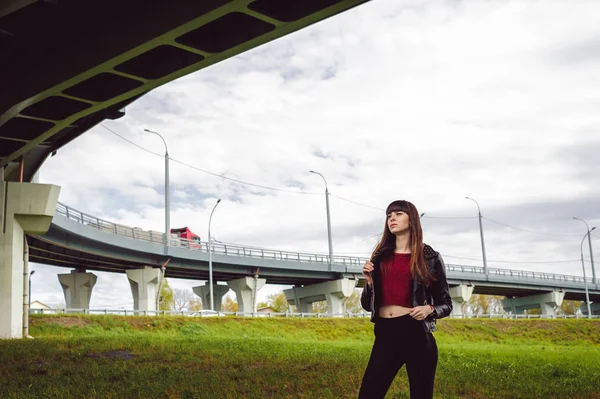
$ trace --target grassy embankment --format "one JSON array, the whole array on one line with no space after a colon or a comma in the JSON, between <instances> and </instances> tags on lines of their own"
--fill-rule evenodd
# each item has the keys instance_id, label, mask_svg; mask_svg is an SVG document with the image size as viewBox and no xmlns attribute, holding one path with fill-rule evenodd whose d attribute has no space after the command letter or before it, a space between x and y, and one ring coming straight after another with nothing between
<instances>
[{"instance_id":1,"label":"grassy embankment","mask_svg":"<svg viewBox=\"0 0 600 399\"><path fill-rule=\"evenodd\" d=\"M371 323L365 319L285 319L218 318L86 316L33 316L31 322L31 333L37 339L0 341L0 398L299 398L351 398L356 396L373 340ZM435 334L440 351L435 398L600 398L600 320L522 320L444 319L438 323L439 331ZM388 398L408 398L408 384L404 368L391 386Z\"/></svg>"}]
</instances>

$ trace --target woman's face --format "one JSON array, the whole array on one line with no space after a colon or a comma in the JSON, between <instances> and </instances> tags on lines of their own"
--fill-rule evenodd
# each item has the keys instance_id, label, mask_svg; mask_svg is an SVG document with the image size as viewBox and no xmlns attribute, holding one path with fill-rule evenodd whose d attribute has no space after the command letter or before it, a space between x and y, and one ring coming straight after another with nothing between
<instances>
[{"instance_id":1,"label":"woman's face","mask_svg":"<svg viewBox=\"0 0 600 399\"><path fill-rule=\"evenodd\" d=\"M387 226L391 233L396 235L401 234L405 232L409 229L409 222L410 222L408 214L403 211L393 211L387 215Z\"/></svg>"}]
</instances>

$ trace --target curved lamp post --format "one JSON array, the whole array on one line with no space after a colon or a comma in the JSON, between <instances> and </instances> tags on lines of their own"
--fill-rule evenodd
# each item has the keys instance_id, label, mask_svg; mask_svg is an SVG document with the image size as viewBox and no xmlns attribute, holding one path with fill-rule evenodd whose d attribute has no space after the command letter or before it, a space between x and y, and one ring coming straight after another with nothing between
<instances>
[{"instance_id":1,"label":"curved lamp post","mask_svg":"<svg viewBox=\"0 0 600 399\"><path fill-rule=\"evenodd\" d=\"M588 242L590 254L590 258L592 269L592 283L595 284L597 283L595 269L591 239L591 231L595 229L593 227L590 231L589 226L585 220L581 219L582 218L573 217L573 219L582 221L586 226L587 232Z\"/></svg>"},{"instance_id":2,"label":"curved lamp post","mask_svg":"<svg viewBox=\"0 0 600 399\"><path fill-rule=\"evenodd\" d=\"M212 210L209 218L208 233L209 255L209 284L210 306L210 310L214 311L213 281L212 260L212 254L213 250L211 236L211 231L210 227L213 214L216 208L221 201L221 199L218 199Z\"/></svg>"},{"instance_id":3,"label":"curved lamp post","mask_svg":"<svg viewBox=\"0 0 600 399\"><path fill-rule=\"evenodd\" d=\"M31 306L31 278L34 273L35 273L35 270L32 270L29 275L28 282L28 293L29 299L28 297L29 303L29 309Z\"/></svg>"},{"instance_id":4,"label":"curved lamp post","mask_svg":"<svg viewBox=\"0 0 600 399\"><path fill-rule=\"evenodd\" d=\"M329 201L329 195L328 188L326 180L322 174L312 170L308 172L321 176L325 184L326 209L327 213L327 222L328 234L329 256L329 271L332 271L333 257L332 239L331 226L330 214Z\"/></svg>"},{"instance_id":5,"label":"curved lamp post","mask_svg":"<svg viewBox=\"0 0 600 399\"><path fill-rule=\"evenodd\" d=\"M170 240L170 206L169 183L169 159L168 150L166 142L162 136L158 133L154 131L148 129L144 129L145 132L151 133L159 136L163 142L165 147L165 205L165 255L168 254L168 248Z\"/></svg>"},{"instance_id":6,"label":"curved lamp post","mask_svg":"<svg viewBox=\"0 0 600 399\"><path fill-rule=\"evenodd\" d=\"M485 248L484 238L482 224L482 216L479 204L478 203L475 199L469 197L465 197L465 198L473 201L476 203L478 210L478 215L480 231L481 242L482 252L483 261L484 273L486 275L488 274L487 263Z\"/></svg>"},{"instance_id":7,"label":"curved lamp post","mask_svg":"<svg viewBox=\"0 0 600 399\"><path fill-rule=\"evenodd\" d=\"M590 304L588 287L587 283L585 267L583 255L583 243L585 240L586 236L589 237L590 233L596 228L594 227L586 233L583 238L580 245L580 253L583 272L585 291L587 308L588 314L588 318L591 318L592 314L591 313L591 308Z\"/></svg>"}]
</instances>

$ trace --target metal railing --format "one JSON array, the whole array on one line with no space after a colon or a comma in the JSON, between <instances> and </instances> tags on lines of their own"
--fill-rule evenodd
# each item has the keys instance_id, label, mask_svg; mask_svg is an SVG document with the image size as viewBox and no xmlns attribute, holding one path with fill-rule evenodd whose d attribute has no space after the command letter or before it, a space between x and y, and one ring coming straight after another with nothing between
<instances>
[{"instance_id":1,"label":"metal railing","mask_svg":"<svg viewBox=\"0 0 600 399\"><path fill-rule=\"evenodd\" d=\"M566 275L550 273L529 271L493 268L488 268L488 275L495 276L500 276L521 278L528 279L536 279L567 282L584 283L584 278L581 276ZM481 267L460 265L450 264L446 264L446 271L477 274L484 274L484 269ZM587 283L592 283L592 278L587 278Z\"/></svg>"},{"instance_id":2,"label":"metal railing","mask_svg":"<svg viewBox=\"0 0 600 399\"><path fill-rule=\"evenodd\" d=\"M161 244L165 244L165 234L157 231L148 231L135 227L131 227L110 222L74 209L59 202L56 211L60 215L77 222L96 229L128 238ZM274 250L264 248L212 242L212 249L213 254L287 261L328 264L329 256L321 254ZM179 237L175 234L171 234L169 241L170 247L209 252L209 242L190 240ZM333 256L333 263L339 265L361 267L367 258L344 256Z\"/></svg>"},{"instance_id":3,"label":"metal railing","mask_svg":"<svg viewBox=\"0 0 600 399\"><path fill-rule=\"evenodd\" d=\"M364 317L370 317L370 312L364 312L354 313L350 312L342 313L319 313L279 312L242 312L220 311L211 312L211 314L202 314L202 311L172 311L164 310L156 311L123 309L92 309L70 308L60 308L56 309L30 309L29 314L48 315L75 314L104 315L141 316L173 316L206 317L238 316L263 317L289 317L312 318L343 317L349 318Z\"/></svg>"},{"instance_id":4,"label":"metal railing","mask_svg":"<svg viewBox=\"0 0 600 399\"><path fill-rule=\"evenodd\" d=\"M61 309L29 309L30 314L49 315L74 314L105 315L140 316L177 316L200 317L245 316L246 317L289 317L312 318L370 318L370 312L322 313L274 312L241 312L217 311L210 315L201 315L201 311L167 311L165 310L155 311L124 309L89 309L63 308ZM449 318L454 318L469 319L473 318L480 319L492 318L513 319L578 319L589 318L584 314L567 315L516 314L504 313L497 314L464 314L450 315ZM600 315L592 315L591 318L600 318Z\"/></svg>"},{"instance_id":5,"label":"metal railing","mask_svg":"<svg viewBox=\"0 0 600 399\"><path fill-rule=\"evenodd\" d=\"M156 231L147 231L140 228L127 226L110 222L74 209L59 202L56 209L57 214L90 227L127 238L161 244L165 244L165 233ZM275 250L257 247L236 245L219 242L213 242L212 247L213 254L244 257L297 262L328 264L329 256L325 254L309 253ZM550 273L494 268L488 268L488 275L492 276L511 277L526 279L545 280L553 282L592 283L592 278L585 279L581 276L566 275ZM184 239L172 233L169 242L169 247L189 249L187 250L209 252L209 243L205 241L197 241ZM347 256L333 256L333 264L347 267L352 266L361 268L367 258ZM485 275L483 267L452 264L446 264L446 271Z\"/></svg>"}]
</instances>

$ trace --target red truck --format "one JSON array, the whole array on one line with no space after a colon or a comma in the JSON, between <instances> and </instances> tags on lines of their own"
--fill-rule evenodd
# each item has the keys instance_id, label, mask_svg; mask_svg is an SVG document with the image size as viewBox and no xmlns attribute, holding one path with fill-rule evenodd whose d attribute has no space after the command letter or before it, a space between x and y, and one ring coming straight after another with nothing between
<instances>
[{"instance_id":1,"label":"red truck","mask_svg":"<svg viewBox=\"0 0 600 399\"><path fill-rule=\"evenodd\" d=\"M186 227L172 229L170 230L171 234L176 234L180 238L185 239L185 241L182 240L181 243L183 246L187 246L189 244L190 249L201 249L201 244L200 237L194 233L186 226Z\"/></svg>"}]
</instances>

